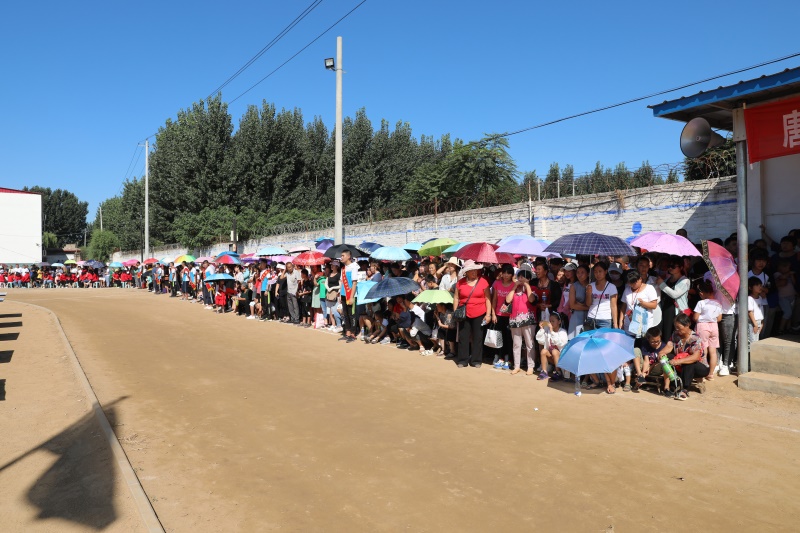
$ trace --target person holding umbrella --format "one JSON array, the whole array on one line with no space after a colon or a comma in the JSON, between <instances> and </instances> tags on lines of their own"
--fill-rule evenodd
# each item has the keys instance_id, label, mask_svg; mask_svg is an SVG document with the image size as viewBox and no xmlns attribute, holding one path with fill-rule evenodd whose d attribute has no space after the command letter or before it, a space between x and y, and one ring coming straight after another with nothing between
<instances>
[{"instance_id":1,"label":"person holding umbrella","mask_svg":"<svg viewBox=\"0 0 800 533\"><path fill-rule=\"evenodd\" d=\"M353 306L355 298L358 274L360 267L352 258L352 251L344 248L341 252L341 261L345 265L341 277L341 285L344 290L341 293L341 301L343 308L343 317L342 322L343 332L343 336L348 342L352 342L356 340L356 333L358 325L354 323Z\"/></svg>"},{"instance_id":2,"label":"person holding umbrella","mask_svg":"<svg viewBox=\"0 0 800 533\"><path fill-rule=\"evenodd\" d=\"M466 307L466 318L461 324L458 338L459 340L457 365L462 368L468 365L479 368L482 363L483 332L481 327L491 320L491 299L488 282L480 274L483 268L480 264L468 259L464 264L461 271L463 277L457 282L454 298L454 309L457 309L462 302ZM470 341L472 341L472 345L470 349Z\"/></svg>"}]
</instances>

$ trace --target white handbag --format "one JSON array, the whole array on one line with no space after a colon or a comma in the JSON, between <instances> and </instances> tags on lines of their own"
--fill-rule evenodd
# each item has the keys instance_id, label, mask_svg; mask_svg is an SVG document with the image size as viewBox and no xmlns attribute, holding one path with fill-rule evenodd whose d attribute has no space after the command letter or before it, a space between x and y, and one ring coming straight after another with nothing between
<instances>
[{"instance_id":1,"label":"white handbag","mask_svg":"<svg viewBox=\"0 0 800 533\"><path fill-rule=\"evenodd\" d=\"M503 348L503 339L502 332L498 330L494 329L487 329L486 333L484 345L491 348Z\"/></svg>"}]
</instances>

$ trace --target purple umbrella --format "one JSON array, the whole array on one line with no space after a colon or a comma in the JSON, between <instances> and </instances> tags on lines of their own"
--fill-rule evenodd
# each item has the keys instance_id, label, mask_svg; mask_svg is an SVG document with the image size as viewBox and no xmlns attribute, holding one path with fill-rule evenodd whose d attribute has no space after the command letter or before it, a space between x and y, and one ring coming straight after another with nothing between
<instances>
[{"instance_id":1,"label":"purple umbrella","mask_svg":"<svg viewBox=\"0 0 800 533\"><path fill-rule=\"evenodd\" d=\"M649 232L632 240L630 244L637 247L650 251L680 256L694 256L701 257L702 255L690 241L682 236L660 232Z\"/></svg>"},{"instance_id":2,"label":"purple umbrella","mask_svg":"<svg viewBox=\"0 0 800 533\"><path fill-rule=\"evenodd\" d=\"M549 246L552 242L541 239L523 238L511 239L500 245L496 252L504 253L519 254L529 256L556 257L560 257L560 254L548 253L544 253L544 249Z\"/></svg>"},{"instance_id":3,"label":"purple umbrella","mask_svg":"<svg viewBox=\"0 0 800 533\"><path fill-rule=\"evenodd\" d=\"M557 239L542 252L546 253L567 254L595 255L622 256L626 255L633 256L637 255L634 249L622 239L617 237L594 233L586 233L582 234L576 234L566 235Z\"/></svg>"},{"instance_id":4,"label":"purple umbrella","mask_svg":"<svg viewBox=\"0 0 800 533\"><path fill-rule=\"evenodd\" d=\"M323 251L321 252L327 251L330 247L334 245L334 241L331 239L324 238L318 241L317 240L315 247L318 251Z\"/></svg>"}]
</instances>

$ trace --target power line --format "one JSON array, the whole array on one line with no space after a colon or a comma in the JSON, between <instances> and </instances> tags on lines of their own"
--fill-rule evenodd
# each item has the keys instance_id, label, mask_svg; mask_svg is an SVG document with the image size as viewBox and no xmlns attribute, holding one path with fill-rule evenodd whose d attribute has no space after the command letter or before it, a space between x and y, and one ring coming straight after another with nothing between
<instances>
[{"instance_id":1,"label":"power line","mask_svg":"<svg viewBox=\"0 0 800 533\"><path fill-rule=\"evenodd\" d=\"M256 61L286 35L309 14L317 7L321 4L323 0L315 0L308 6L287 26L255 55L241 67L223 83L213 91L206 99L210 98L218 93L231 82L242 73Z\"/></svg>"},{"instance_id":2,"label":"power line","mask_svg":"<svg viewBox=\"0 0 800 533\"><path fill-rule=\"evenodd\" d=\"M347 13L330 26L297 52L268 74L238 96L229 102L229 104L234 102L240 98L274 74L317 41L359 8L368 0L363 0Z\"/></svg>"},{"instance_id":3,"label":"power line","mask_svg":"<svg viewBox=\"0 0 800 533\"><path fill-rule=\"evenodd\" d=\"M137 145L132 156L125 174L124 175L123 180L127 179L127 177L131 169L134 164L134 158L139 150L139 146L137 142Z\"/></svg>"},{"instance_id":4,"label":"power line","mask_svg":"<svg viewBox=\"0 0 800 533\"><path fill-rule=\"evenodd\" d=\"M576 118L626 105L673 92L704 83L732 75L741 73L758 68L790 59L800 56L800 52L760 63L759 64L718 75L694 82L686 84L670 89L635 98L618 103L579 113L518 130L501 134L490 136L490 139L494 139L508 137L532 130L537 129Z\"/></svg>"}]
</instances>

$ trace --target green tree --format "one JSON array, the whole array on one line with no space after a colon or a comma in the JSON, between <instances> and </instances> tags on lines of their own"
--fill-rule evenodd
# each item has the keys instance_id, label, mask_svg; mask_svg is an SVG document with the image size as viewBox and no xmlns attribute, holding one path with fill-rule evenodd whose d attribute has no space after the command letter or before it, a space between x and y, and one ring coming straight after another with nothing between
<instances>
[{"instance_id":1,"label":"green tree","mask_svg":"<svg viewBox=\"0 0 800 533\"><path fill-rule=\"evenodd\" d=\"M48 232L43 232L42 239L42 244L45 249L52 249L58 247L58 239L56 235L52 233Z\"/></svg>"},{"instance_id":2,"label":"green tree","mask_svg":"<svg viewBox=\"0 0 800 533\"><path fill-rule=\"evenodd\" d=\"M92 232L92 236L89 242L87 252L90 257L96 260L107 262L113 252L119 248L119 240L113 232L108 230L100 230L98 229Z\"/></svg>"},{"instance_id":3,"label":"green tree","mask_svg":"<svg viewBox=\"0 0 800 533\"><path fill-rule=\"evenodd\" d=\"M81 202L76 195L69 191L61 189L53 189L36 186L30 188L26 187L22 190L41 194L42 200L43 231L56 235L59 247L67 243L75 243L83 239L87 226L88 202Z\"/></svg>"},{"instance_id":4,"label":"green tree","mask_svg":"<svg viewBox=\"0 0 800 533\"><path fill-rule=\"evenodd\" d=\"M559 182L561 179L561 172L558 162L552 162L545 177L544 183L542 185L542 198L556 198L558 195Z\"/></svg>"},{"instance_id":5,"label":"green tree","mask_svg":"<svg viewBox=\"0 0 800 533\"><path fill-rule=\"evenodd\" d=\"M473 196L486 195L492 193L498 198L507 194L514 197L518 197L518 189L516 179L517 171L515 163L508 153L508 140L503 137L487 135L479 142L464 144L459 141L455 144L452 152L443 163L444 180L447 186L446 193L450 196Z\"/></svg>"}]
</instances>

